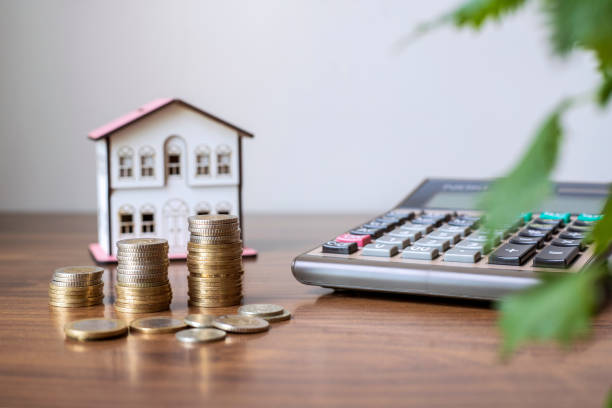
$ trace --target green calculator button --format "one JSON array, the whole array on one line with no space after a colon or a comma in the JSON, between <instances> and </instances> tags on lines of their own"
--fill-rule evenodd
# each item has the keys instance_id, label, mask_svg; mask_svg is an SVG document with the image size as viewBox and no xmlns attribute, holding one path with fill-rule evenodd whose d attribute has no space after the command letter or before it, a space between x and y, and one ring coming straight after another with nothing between
<instances>
[{"instance_id":1,"label":"green calculator button","mask_svg":"<svg viewBox=\"0 0 612 408\"><path fill-rule=\"evenodd\" d=\"M521 214L521 218L526 222L529 222L532 218L532 212L525 212Z\"/></svg>"},{"instance_id":2,"label":"green calculator button","mask_svg":"<svg viewBox=\"0 0 612 408\"><path fill-rule=\"evenodd\" d=\"M580 213L577 219L580 221L591 222L592 222L600 220L603 216L599 214L592 214Z\"/></svg>"},{"instance_id":3,"label":"green calculator button","mask_svg":"<svg viewBox=\"0 0 612 408\"><path fill-rule=\"evenodd\" d=\"M545 219L559 219L563 220L564 223L568 223L570 222L571 214L569 213L549 212L544 212L540 214L540 218Z\"/></svg>"}]
</instances>

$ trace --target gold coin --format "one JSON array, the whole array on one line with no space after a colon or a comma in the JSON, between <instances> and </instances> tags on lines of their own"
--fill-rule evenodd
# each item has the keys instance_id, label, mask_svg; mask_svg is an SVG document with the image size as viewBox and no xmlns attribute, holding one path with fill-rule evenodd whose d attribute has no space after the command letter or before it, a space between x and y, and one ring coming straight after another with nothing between
<instances>
[{"instance_id":1,"label":"gold coin","mask_svg":"<svg viewBox=\"0 0 612 408\"><path fill-rule=\"evenodd\" d=\"M211 245L218 244L226 244L241 243L240 234L236 233L236 234L229 236L216 237L200 236L193 233L190 237L190 242L194 243Z\"/></svg>"},{"instance_id":2,"label":"gold coin","mask_svg":"<svg viewBox=\"0 0 612 408\"><path fill-rule=\"evenodd\" d=\"M142 248L163 247L168 246L167 240L159 238L134 238L128 239L121 240L117 242L117 246L119 249L138 248Z\"/></svg>"},{"instance_id":3,"label":"gold coin","mask_svg":"<svg viewBox=\"0 0 612 408\"><path fill-rule=\"evenodd\" d=\"M49 290L60 291L66 293L70 292L79 293L85 292L97 289L102 289L104 284L102 282L93 285L70 287L72 286L58 286L52 281L49 285Z\"/></svg>"},{"instance_id":4,"label":"gold coin","mask_svg":"<svg viewBox=\"0 0 612 408\"><path fill-rule=\"evenodd\" d=\"M122 284L115 285L115 290L119 293L136 294L149 295L162 293L171 292L171 288L168 284L157 286L141 288L129 286L124 286Z\"/></svg>"},{"instance_id":5,"label":"gold coin","mask_svg":"<svg viewBox=\"0 0 612 408\"><path fill-rule=\"evenodd\" d=\"M169 305L167 302L166 304L152 305L145 307L136 307L127 305L115 304L114 307L117 311L125 313L137 314L142 313L148 313L159 312L164 311L169 309Z\"/></svg>"},{"instance_id":6,"label":"gold coin","mask_svg":"<svg viewBox=\"0 0 612 408\"><path fill-rule=\"evenodd\" d=\"M169 281L167 280L163 280L165 281L151 282L118 282L117 286L121 285L122 287L137 288L148 288L161 286L168 285Z\"/></svg>"},{"instance_id":7,"label":"gold coin","mask_svg":"<svg viewBox=\"0 0 612 408\"><path fill-rule=\"evenodd\" d=\"M144 307L148 305L154 305L166 303L170 303L173 297L169 296L168 297L157 299L135 299L131 298L129 299L121 297L116 297L115 302L117 305L124 307L132 306L137 307Z\"/></svg>"},{"instance_id":8,"label":"gold coin","mask_svg":"<svg viewBox=\"0 0 612 408\"><path fill-rule=\"evenodd\" d=\"M217 269L213 270L193 269L189 271L188 277L198 279L209 279L207 278L215 279L236 279L241 278L244 274L244 269L237 270L233 269L229 269L226 271Z\"/></svg>"},{"instance_id":9,"label":"gold coin","mask_svg":"<svg viewBox=\"0 0 612 408\"><path fill-rule=\"evenodd\" d=\"M66 267L59 268L54 271L54 276L60 278L73 278L78 279L80 278L85 279L100 278L105 270L97 266L68 266Z\"/></svg>"},{"instance_id":10,"label":"gold coin","mask_svg":"<svg viewBox=\"0 0 612 408\"><path fill-rule=\"evenodd\" d=\"M71 322L65 325L64 330L67 337L73 338L79 340L93 340L116 337L128 333L128 326L122 321L118 319L109 319L97 318L95 319L87 319Z\"/></svg>"},{"instance_id":11,"label":"gold coin","mask_svg":"<svg viewBox=\"0 0 612 408\"><path fill-rule=\"evenodd\" d=\"M215 251L220 250L218 251L233 249L242 249L242 242L225 243L215 244L209 244L193 242L189 241L187 244L188 249L201 250L211 250Z\"/></svg>"},{"instance_id":12,"label":"gold coin","mask_svg":"<svg viewBox=\"0 0 612 408\"><path fill-rule=\"evenodd\" d=\"M138 294L118 293L116 297L122 299L126 301L136 300L140 300L159 301L172 298L172 291L167 292L158 294L148 295L147 294L143 295Z\"/></svg>"},{"instance_id":13,"label":"gold coin","mask_svg":"<svg viewBox=\"0 0 612 408\"><path fill-rule=\"evenodd\" d=\"M55 307L68 308L89 307L98 305L102 304L102 301L93 302L75 303L67 303L63 302L53 301L50 300L48 304Z\"/></svg>"},{"instance_id":14,"label":"gold coin","mask_svg":"<svg viewBox=\"0 0 612 408\"><path fill-rule=\"evenodd\" d=\"M215 318L213 323L216 327L222 330L237 333L253 333L265 331L269 329L269 322L258 317L242 315L225 315Z\"/></svg>"},{"instance_id":15,"label":"gold coin","mask_svg":"<svg viewBox=\"0 0 612 408\"><path fill-rule=\"evenodd\" d=\"M236 223L238 222L238 217L234 215L226 214L217 214L213 215L195 215L188 218L189 223L217 224Z\"/></svg>"},{"instance_id":16,"label":"gold coin","mask_svg":"<svg viewBox=\"0 0 612 408\"><path fill-rule=\"evenodd\" d=\"M189 314L184 318L184 322L188 325L192 327L199 328L207 328L214 327L213 322L216 316L201 314Z\"/></svg>"},{"instance_id":17,"label":"gold coin","mask_svg":"<svg viewBox=\"0 0 612 408\"><path fill-rule=\"evenodd\" d=\"M222 340L226 337L226 332L215 328L194 328L178 331L175 336L178 340L184 343L205 343Z\"/></svg>"},{"instance_id":18,"label":"gold coin","mask_svg":"<svg viewBox=\"0 0 612 408\"><path fill-rule=\"evenodd\" d=\"M254 316L258 317L279 315L283 313L284 309L283 307L278 305L272 304L247 304L249 305L244 305L239 308L238 311L239 314Z\"/></svg>"},{"instance_id":19,"label":"gold coin","mask_svg":"<svg viewBox=\"0 0 612 408\"><path fill-rule=\"evenodd\" d=\"M103 300L104 296L105 295L94 296L96 297L66 297L62 296L50 295L49 297L52 301L56 302L67 303L76 303L97 302Z\"/></svg>"},{"instance_id":20,"label":"gold coin","mask_svg":"<svg viewBox=\"0 0 612 408\"><path fill-rule=\"evenodd\" d=\"M261 318L271 323L288 320L291 319L291 313L285 310L281 314L272 316L261 316Z\"/></svg>"},{"instance_id":21,"label":"gold coin","mask_svg":"<svg viewBox=\"0 0 612 408\"><path fill-rule=\"evenodd\" d=\"M153 317L146 317L133 320L130 324L130 330L138 332L153 334L171 333L182 329L188 326L183 321L175 318L164 316L155 316Z\"/></svg>"},{"instance_id":22,"label":"gold coin","mask_svg":"<svg viewBox=\"0 0 612 408\"><path fill-rule=\"evenodd\" d=\"M240 304L242 297L240 297L235 300L216 301L203 301L198 299L196 300L188 300L188 305L190 306L207 308L222 307L232 306Z\"/></svg>"},{"instance_id":23,"label":"gold coin","mask_svg":"<svg viewBox=\"0 0 612 408\"><path fill-rule=\"evenodd\" d=\"M94 286L100 283L100 281L92 282L70 281L68 282L64 281L52 280L51 283L52 284L57 287L72 288L82 288Z\"/></svg>"},{"instance_id":24,"label":"gold coin","mask_svg":"<svg viewBox=\"0 0 612 408\"><path fill-rule=\"evenodd\" d=\"M117 281L123 283L149 283L163 281L168 281L168 276L165 272L164 274L138 275L117 275Z\"/></svg>"}]
</instances>

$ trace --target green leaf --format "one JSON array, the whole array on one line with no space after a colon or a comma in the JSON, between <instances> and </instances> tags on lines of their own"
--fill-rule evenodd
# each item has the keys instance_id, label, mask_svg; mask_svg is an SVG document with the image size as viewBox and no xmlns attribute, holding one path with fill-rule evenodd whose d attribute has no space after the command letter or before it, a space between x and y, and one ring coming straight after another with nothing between
<instances>
[{"instance_id":1,"label":"green leaf","mask_svg":"<svg viewBox=\"0 0 612 408\"><path fill-rule=\"evenodd\" d=\"M603 218L596 223L591 234L591 238L593 239L595 247L594 251L596 255L604 254L608 248L612 245L612 187L602 211Z\"/></svg>"},{"instance_id":2,"label":"green leaf","mask_svg":"<svg viewBox=\"0 0 612 408\"><path fill-rule=\"evenodd\" d=\"M571 101L567 100L562 103L550 114L537 131L532 143L520 161L507 176L494 182L481 200L480 207L486 211L486 228L490 231L500 228L515 221L521 212L530 211L538 205L551 191L551 185L549 181L549 176L557 161L562 134L562 129L560 121L560 117L570 105Z\"/></svg>"},{"instance_id":3,"label":"green leaf","mask_svg":"<svg viewBox=\"0 0 612 408\"><path fill-rule=\"evenodd\" d=\"M612 67L612 1L606 0L543 0L544 10L548 15L551 32L551 41L555 52L560 55L566 55L577 47L593 51L599 61L601 67L608 70Z\"/></svg>"},{"instance_id":4,"label":"green leaf","mask_svg":"<svg viewBox=\"0 0 612 408\"><path fill-rule=\"evenodd\" d=\"M612 94L612 76L605 75L602 83L598 89L597 94L597 101L600 106L605 107L609 101Z\"/></svg>"},{"instance_id":5,"label":"green leaf","mask_svg":"<svg viewBox=\"0 0 612 408\"><path fill-rule=\"evenodd\" d=\"M485 21L490 20L497 20L511 12L515 11L526 3L526 0L469 0L451 13L451 20L458 26L471 26L475 28L480 28Z\"/></svg>"},{"instance_id":6,"label":"green leaf","mask_svg":"<svg viewBox=\"0 0 612 408\"><path fill-rule=\"evenodd\" d=\"M596 297L598 280L605 274L606 270L602 265L597 265L576 273L568 273L555 275L535 287L503 299L500 304L500 316L499 324L503 334L502 356L507 357L526 341L531 340L556 340L565 345L589 333L591 326L591 319L596 309Z\"/></svg>"}]
</instances>

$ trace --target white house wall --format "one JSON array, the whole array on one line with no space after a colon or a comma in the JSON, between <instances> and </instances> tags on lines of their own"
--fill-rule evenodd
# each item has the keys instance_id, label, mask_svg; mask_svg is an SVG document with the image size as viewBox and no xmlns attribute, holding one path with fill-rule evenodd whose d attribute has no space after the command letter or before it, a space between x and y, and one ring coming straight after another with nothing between
<instances>
[{"instance_id":1,"label":"white house wall","mask_svg":"<svg viewBox=\"0 0 612 408\"><path fill-rule=\"evenodd\" d=\"M108 206L108 160L106 140L99 140L95 142L95 149L97 164L96 168L97 196L97 205L98 211L97 215L98 231L98 241L100 245L105 252L109 253L109 219L108 215L109 211Z\"/></svg>"}]
</instances>

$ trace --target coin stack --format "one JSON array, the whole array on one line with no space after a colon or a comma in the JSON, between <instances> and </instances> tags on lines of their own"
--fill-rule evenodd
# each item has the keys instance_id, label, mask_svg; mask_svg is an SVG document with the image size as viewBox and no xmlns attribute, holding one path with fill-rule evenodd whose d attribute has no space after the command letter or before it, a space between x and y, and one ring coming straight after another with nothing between
<instances>
[{"instance_id":1,"label":"coin stack","mask_svg":"<svg viewBox=\"0 0 612 408\"><path fill-rule=\"evenodd\" d=\"M115 309L121 312L130 313L147 313L168 310L172 297L171 288L168 279L168 245L166 239L150 238L123 239L117 243L118 251L117 256L118 260Z\"/></svg>"},{"instance_id":2,"label":"coin stack","mask_svg":"<svg viewBox=\"0 0 612 408\"><path fill-rule=\"evenodd\" d=\"M104 298L102 277L103 269L95 266L69 266L55 270L49 286L49 304L52 306L70 308L92 306L102 304Z\"/></svg>"},{"instance_id":3,"label":"coin stack","mask_svg":"<svg viewBox=\"0 0 612 408\"><path fill-rule=\"evenodd\" d=\"M188 283L189 305L199 307L222 307L240 304L242 297L242 277L243 273L242 260L242 242L240 238L240 230L237 217L232 215L198 215L189 218L189 229L191 236L188 245L187 265L189 270Z\"/></svg>"}]
</instances>

